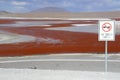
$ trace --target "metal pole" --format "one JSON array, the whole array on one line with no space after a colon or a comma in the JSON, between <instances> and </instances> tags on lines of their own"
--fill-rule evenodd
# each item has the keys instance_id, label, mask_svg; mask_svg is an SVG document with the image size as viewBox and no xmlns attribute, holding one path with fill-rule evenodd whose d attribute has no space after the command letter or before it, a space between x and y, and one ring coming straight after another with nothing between
<instances>
[{"instance_id":1,"label":"metal pole","mask_svg":"<svg viewBox=\"0 0 120 80\"><path fill-rule=\"evenodd\" d=\"M107 74L108 68L108 41L106 39L105 44L105 71Z\"/></svg>"}]
</instances>

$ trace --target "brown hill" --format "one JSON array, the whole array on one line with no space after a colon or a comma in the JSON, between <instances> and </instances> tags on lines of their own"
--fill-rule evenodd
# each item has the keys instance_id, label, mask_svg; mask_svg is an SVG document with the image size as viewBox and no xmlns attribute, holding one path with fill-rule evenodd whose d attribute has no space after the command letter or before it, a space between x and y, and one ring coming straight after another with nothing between
<instances>
[{"instance_id":1,"label":"brown hill","mask_svg":"<svg viewBox=\"0 0 120 80\"><path fill-rule=\"evenodd\" d=\"M34 18L120 18L120 11L116 11L106 12L82 12L76 13L70 12L60 8L42 8L42 9L31 11L33 12L25 13L11 13L13 14L4 12L1 13L0 11L0 17L19 17Z\"/></svg>"},{"instance_id":2,"label":"brown hill","mask_svg":"<svg viewBox=\"0 0 120 80\"><path fill-rule=\"evenodd\" d=\"M33 13L61 13L70 12L62 8L54 7L44 7L46 8L41 8L36 10L30 11Z\"/></svg>"}]
</instances>

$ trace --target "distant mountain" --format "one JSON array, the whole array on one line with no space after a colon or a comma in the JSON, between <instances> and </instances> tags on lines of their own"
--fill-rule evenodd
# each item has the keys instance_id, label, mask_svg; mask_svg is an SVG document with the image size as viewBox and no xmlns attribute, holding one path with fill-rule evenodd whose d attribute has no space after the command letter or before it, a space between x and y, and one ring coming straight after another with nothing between
<instances>
[{"instance_id":1,"label":"distant mountain","mask_svg":"<svg viewBox=\"0 0 120 80\"><path fill-rule=\"evenodd\" d=\"M9 14L11 12L5 11L0 11L0 14Z\"/></svg>"},{"instance_id":2,"label":"distant mountain","mask_svg":"<svg viewBox=\"0 0 120 80\"><path fill-rule=\"evenodd\" d=\"M106 12L108 11L104 12L80 12L74 13L76 12L70 12L66 10L61 8L51 7L45 7L47 8L42 8L35 10L31 12L25 13L13 13L5 11L0 11L0 16L3 17L7 17L5 16L10 17L19 17L34 18L115 18L113 19L118 18L120 19L120 11L112 11Z\"/></svg>"},{"instance_id":3,"label":"distant mountain","mask_svg":"<svg viewBox=\"0 0 120 80\"><path fill-rule=\"evenodd\" d=\"M62 8L54 7L44 7L46 8L42 8L35 10L34 10L30 12L35 12L48 13L57 13L57 12L61 13L66 12L70 12Z\"/></svg>"}]
</instances>

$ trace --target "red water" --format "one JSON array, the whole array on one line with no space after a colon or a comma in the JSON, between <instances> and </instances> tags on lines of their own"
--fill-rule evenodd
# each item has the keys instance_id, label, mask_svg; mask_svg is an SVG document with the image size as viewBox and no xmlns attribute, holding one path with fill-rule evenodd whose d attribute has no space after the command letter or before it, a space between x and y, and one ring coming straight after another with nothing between
<instances>
[{"instance_id":1,"label":"red water","mask_svg":"<svg viewBox=\"0 0 120 80\"><path fill-rule=\"evenodd\" d=\"M42 27L37 26L29 27L25 26L27 27L0 27L0 31L1 30L7 31L15 33L20 34L30 35L38 37L49 38L58 39L62 41L62 43L53 44L45 43L40 43L40 44L36 42L21 43L9 44L0 44L0 56L18 56L29 55L46 54L54 54L71 53L100 53L104 52L104 42L99 42L98 39L98 34L91 33L75 32L61 31L47 30L43 29L45 28L44 26ZM108 42L108 52L120 52L120 35L116 35L116 40L112 42ZM72 24L76 23L83 24L95 24L98 22L96 21L90 21L92 22L85 21L81 21L75 20L77 21L71 21L73 22L69 23L53 24L53 25L49 27L68 27ZM0 23L13 23L16 21L14 20L0 20ZM26 19L25 21L27 21Z\"/></svg>"}]
</instances>

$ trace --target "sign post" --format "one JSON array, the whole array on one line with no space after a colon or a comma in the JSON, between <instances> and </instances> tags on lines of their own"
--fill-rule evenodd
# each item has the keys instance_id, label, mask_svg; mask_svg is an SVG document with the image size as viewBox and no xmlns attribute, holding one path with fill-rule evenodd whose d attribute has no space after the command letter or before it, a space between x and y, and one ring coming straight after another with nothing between
<instances>
[{"instance_id":1,"label":"sign post","mask_svg":"<svg viewBox=\"0 0 120 80\"><path fill-rule=\"evenodd\" d=\"M114 21L110 20L105 21L103 20L104 21L99 21L99 30L98 34L99 32L98 36L98 40L101 41L105 41L105 72L107 72L108 68L108 41L115 41L115 28Z\"/></svg>"},{"instance_id":2,"label":"sign post","mask_svg":"<svg viewBox=\"0 0 120 80\"><path fill-rule=\"evenodd\" d=\"M108 41L105 41L105 72L109 71L108 70Z\"/></svg>"}]
</instances>

